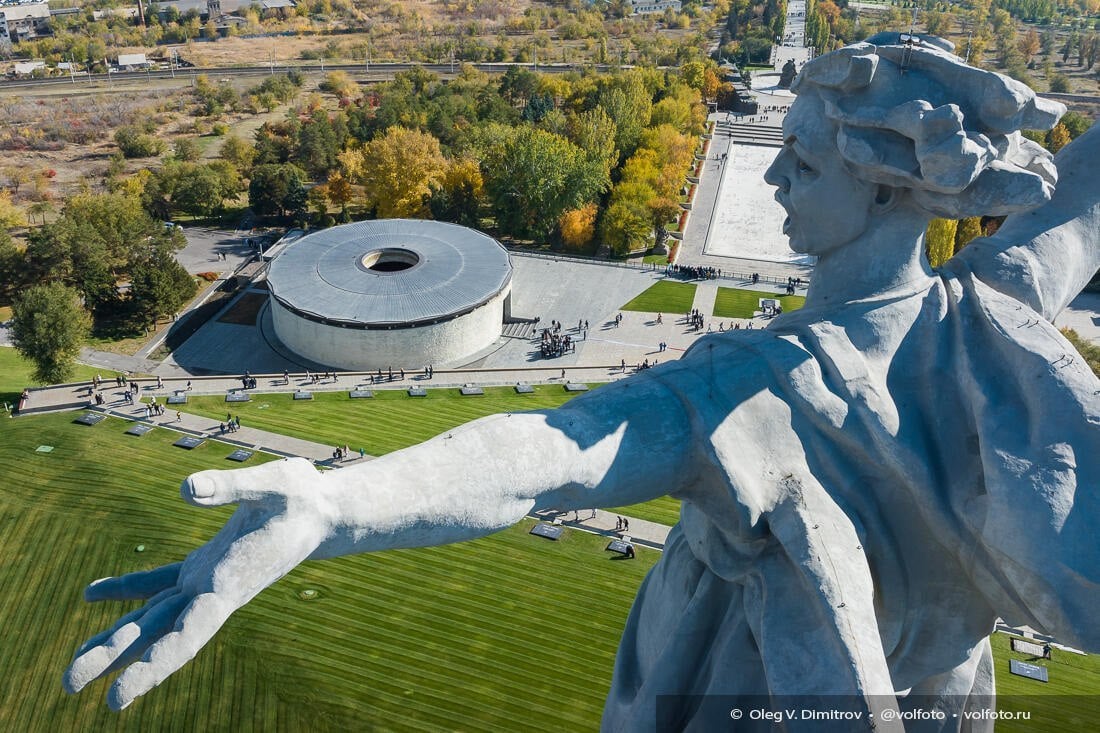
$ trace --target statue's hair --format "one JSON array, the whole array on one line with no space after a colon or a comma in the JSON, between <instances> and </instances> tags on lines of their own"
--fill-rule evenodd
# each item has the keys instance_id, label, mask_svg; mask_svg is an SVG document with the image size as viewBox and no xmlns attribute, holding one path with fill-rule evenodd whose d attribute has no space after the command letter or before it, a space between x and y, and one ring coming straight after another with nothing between
<instances>
[{"instance_id":1,"label":"statue's hair","mask_svg":"<svg viewBox=\"0 0 1100 733\"><path fill-rule=\"evenodd\" d=\"M1020 135L1019 129L1051 129L1066 110L1061 104L1040 98L1024 84L1002 75L970 66L952 54L941 39L881 33L870 39L808 61L791 87L797 95L817 94L822 100L825 116L835 124L837 148L852 172L863 180L908 189L916 204L934 216L950 218L979 215L999 215L1028 210L1050 200L1057 177L1049 152Z\"/></svg>"}]
</instances>

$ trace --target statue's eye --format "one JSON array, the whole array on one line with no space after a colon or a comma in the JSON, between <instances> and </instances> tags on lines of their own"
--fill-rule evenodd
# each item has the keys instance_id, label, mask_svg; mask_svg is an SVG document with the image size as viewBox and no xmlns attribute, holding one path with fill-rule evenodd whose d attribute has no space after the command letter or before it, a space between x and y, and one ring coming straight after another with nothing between
<instances>
[{"instance_id":1,"label":"statue's eye","mask_svg":"<svg viewBox=\"0 0 1100 733\"><path fill-rule=\"evenodd\" d=\"M814 169L803 160L799 158L797 162L797 168L799 173L808 174L813 173Z\"/></svg>"}]
</instances>

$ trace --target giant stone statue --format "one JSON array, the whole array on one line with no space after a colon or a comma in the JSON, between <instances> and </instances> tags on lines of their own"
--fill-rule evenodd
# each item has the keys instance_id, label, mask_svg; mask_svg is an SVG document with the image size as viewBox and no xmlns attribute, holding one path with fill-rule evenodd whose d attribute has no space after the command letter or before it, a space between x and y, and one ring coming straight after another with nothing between
<instances>
[{"instance_id":1,"label":"giant stone statue","mask_svg":"<svg viewBox=\"0 0 1100 733\"><path fill-rule=\"evenodd\" d=\"M793 59L788 59L782 68L780 73L780 77L777 86L783 89L790 89L797 72Z\"/></svg>"},{"instance_id":2,"label":"giant stone statue","mask_svg":"<svg viewBox=\"0 0 1100 733\"><path fill-rule=\"evenodd\" d=\"M70 692L121 668L107 698L111 708L123 709L190 660L235 610L305 559L461 541L506 528L534 510L621 506L669 494L683 500L682 518L639 592L622 638L602 725L606 731L721 730L701 696L838 696L880 730L979 730L993 725L963 718L993 705L994 673L988 637L998 617L1041 630L1081 648L1100 651L1100 546L1095 529L1100 518L1100 384L1051 322L1100 266L1100 133L1089 132L1063 150L1056 163L1017 130L1051 128L1063 110L1008 78L967 66L936 42L893 35L844 48L806 64L793 87L797 97L784 124L785 143L765 177L789 215L784 225L793 249L819 258L804 309L777 317L764 331L731 331L701 338L681 359L595 391L555 410L490 417L367 464L321 474L303 459L192 475L181 484L184 499L200 506L239 505L223 530L179 564L92 583L86 599L143 599L147 603L80 647L63 680ZM922 255L922 234L930 218L1012 214L994 236L973 243L936 272ZM947 713L946 723L887 721L889 711L931 705ZM787 730L815 730L816 721L791 720Z\"/></svg>"}]
</instances>

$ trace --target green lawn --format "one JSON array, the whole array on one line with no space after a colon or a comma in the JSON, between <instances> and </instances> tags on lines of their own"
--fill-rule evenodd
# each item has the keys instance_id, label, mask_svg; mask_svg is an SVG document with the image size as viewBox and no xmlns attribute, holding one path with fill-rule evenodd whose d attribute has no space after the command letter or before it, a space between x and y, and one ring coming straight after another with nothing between
<instances>
[{"instance_id":1,"label":"green lawn","mask_svg":"<svg viewBox=\"0 0 1100 733\"><path fill-rule=\"evenodd\" d=\"M252 402L227 405L222 396L190 396L186 411L223 421L228 411L241 417L242 424L333 446L347 444L355 450L362 446L369 455L380 455L419 443L454 427L486 415L557 407L578 394L565 392L560 386L539 386L533 395L519 395L510 387L486 388L484 396L470 397L460 395L457 389L429 389L426 398L409 398L403 390L378 390L372 399L350 399L345 392L315 393L313 401L294 401L290 393L254 395ZM664 497L650 502L609 510L617 513L670 525L678 522L680 501Z\"/></svg>"},{"instance_id":2,"label":"green lawn","mask_svg":"<svg viewBox=\"0 0 1100 733\"><path fill-rule=\"evenodd\" d=\"M805 296L778 296L772 293L723 287L719 287L714 307L714 318L733 318L750 319L759 308L759 298L778 298L785 312L800 309L805 301Z\"/></svg>"},{"instance_id":3,"label":"green lawn","mask_svg":"<svg viewBox=\"0 0 1100 733\"><path fill-rule=\"evenodd\" d=\"M0 402L14 402L26 387L40 386L31 377L33 366L13 348L7 347L0 347ZM97 373L97 369L77 363L74 375L69 381L84 381L89 380ZM98 370L102 375L107 376L105 370Z\"/></svg>"},{"instance_id":4,"label":"green lawn","mask_svg":"<svg viewBox=\"0 0 1100 733\"><path fill-rule=\"evenodd\" d=\"M285 731L368 730L433 731L595 730L609 683L615 649L636 587L659 554L640 548L637 561L617 561L603 550L607 539L571 530L557 543L528 535L529 521L478 542L309 563L288 575L235 615L194 662L122 713L110 713L102 701L108 685L102 680L74 698L62 693L59 677L78 644L136 605L131 603L84 604L81 588L92 579L176 561L223 523L229 509L203 510L186 505L178 498L178 481L192 470L227 466L228 445L210 442L191 452L169 446L176 435L161 428L141 438L122 434L128 423L112 418L92 428L72 424L74 413L17 418L0 422L0 451L7 473L0 487L0 614L6 630L0 642L0 729L28 731ZM55 446L53 453L35 453L42 443ZM318 592L313 600L301 599L307 588Z\"/></svg>"},{"instance_id":5,"label":"green lawn","mask_svg":"<svg viewBox=\"0 0 1100 733\"><path fill-rule=\"evenodd\" d=\"M696 283L686 283L669 280L662 280L655 283L626 304L622 306L621 310L657 313L669 313L684 314L691 310L694 300L696 288Z\"/></svg>"},{"instance_id":6,"label":"green lawn","mask_svg":"<svg viewBox=\"0 0 1100 733\"><path fill-rule=\"evenodd\" d=\"M681 501L666 496L645 503L606 509L610 512L628 517L642 519L671 526L679 522Z\"/></svg>"},{"instance_id":7,"label":"green lawn","mask_svg":"<svg viewBox=\"0 0 1100 733\"><path fill-rule=\"evenodd\" d=\"M300 567L234 615L206 649L183 670L119 715L109 712L102 702L108 683L100 681L75 698L61 692L60 675L77 645L135 605L131 603L86 604L80 599L83 586L92 579L175 561L218 529L231 510L193 508L178 500L177 482L190 471L228 466L229 446L212 441L191 452L170 446L176 434L160 428L141 438L123 434L128 422L111 418L92 428L72 424L77 412L0 420L0 457L6 470L0 489L0 615L7 631L0 639L0 729L36 731L347 730L439 731L596 730L616 646L634 591L658 554L641 548L636 562L616 560L603 550L607 540L570 529L559 543L529 536L530 521L474 543L309 563ZM997 731L1089 730L1099 711L1100 659L1055 651L1048 685L1007 674L1008 637L996 633L992 639L1001 707L1032 710L1031 721L999 721ZM52 453L34 452L39 445L54 445Z\"/></svg>"},{"instance_id":8,"label":"green lawn","mask_svg":"<svg viewBox=\"0 0 1100 733\"><path fill-rule=\"evenodd\" d=\"M458 389L429 389L426 397L410 398L404 390L376 390L370 399L350 399L346 392L316 392L312 401L294 401L290 393L254 394L251 402L226 404L223 396L191 396L185 410L222 421L229 412L239 416L244 425L335 446L347 444L355 450L362 446L370 455L380 455L422 442L447 430L477 418L497 413L525 411L560 406L577 394L567 392L559 385L538 385L534 394L519 395L510 387L486 388L484 396L461 396Z\"/></svg>"},{"instance_id":9,"label":"green lawn","mask_svg":"<svg viewBox=\"0 0 1100 733\"><path fill-rule=\"evenodd\" d=\"M1035 731L1051 732L1095 730L1096 721L1100 718L1100 656L1093 655L1083 656L1054 649L1050 660L1039 659L1011 651L1011 636L997 632L990 637L995 659L995 674L999 708L1007 711L1024 710L1031 712L1030 720L1011 721L1003 720L996 723L996 733L1031 733ZM1049 683L1044 683L1009 673L1009 659L1016 659L1047 667L1049 671Z\"/></svg>"}]
</instances>

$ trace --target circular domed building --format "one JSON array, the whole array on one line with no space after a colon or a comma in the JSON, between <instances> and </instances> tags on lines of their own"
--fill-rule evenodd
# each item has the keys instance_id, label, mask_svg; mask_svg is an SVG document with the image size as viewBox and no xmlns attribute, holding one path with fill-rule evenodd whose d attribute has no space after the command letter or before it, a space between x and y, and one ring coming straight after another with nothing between
<instances>
[{"instance_id":1,"label":"circular domed building","mask_svg":"<svg viewBox=\"0 0 1100 733\"><path fill-rule=\"evenodd\" d=\"M503 321L509 311L512 266L508 252L493 238L463 226L427 220L374 220L338 226L307 235L293 243L272 261L268 275L272 321L276 336L290 350L317 363L347 370L372 370L392 367L417 368L430 364L452 362L471 355L492 344L501 334Z\"/></svg>"}]
</instances>

